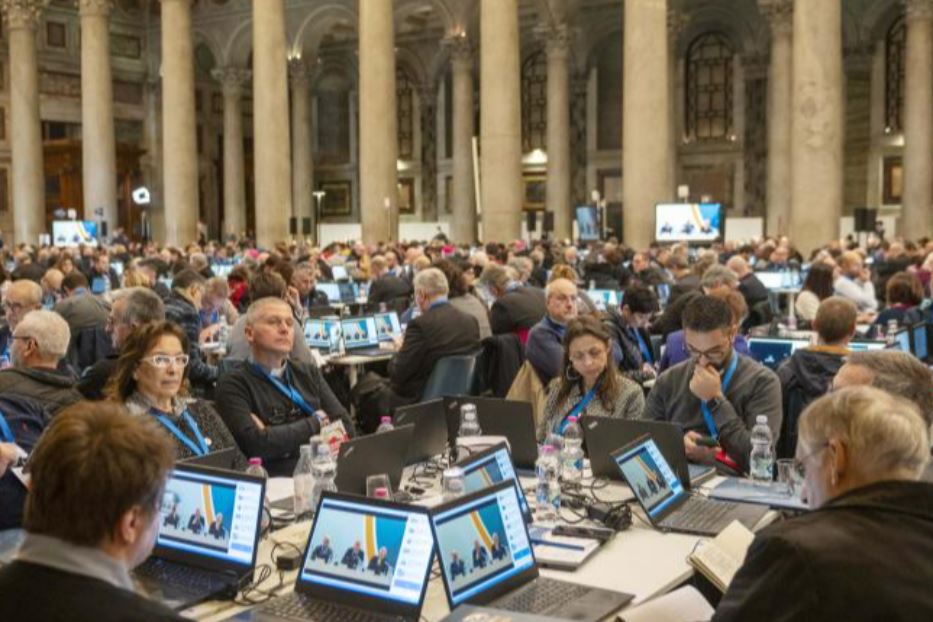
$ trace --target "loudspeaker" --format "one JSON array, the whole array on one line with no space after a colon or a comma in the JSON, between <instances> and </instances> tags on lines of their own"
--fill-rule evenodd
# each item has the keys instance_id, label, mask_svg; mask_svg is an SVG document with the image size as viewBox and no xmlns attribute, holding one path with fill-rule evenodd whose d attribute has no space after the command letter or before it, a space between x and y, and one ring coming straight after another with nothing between
<instances>
[{"instance_id":1,"label":"loudspeaker","mask_svg":"<svg viewBox=\"0 0 933 622\"><path fill-rule=\"evenodd\" d=\"M291 236L297 235L298 231L298 219L295 217L289 217L289 232Z\"/></svg>"},{"instance_id":2,"label":"loudspeaker","mask_svg":"<svg viewBox=\"0 0 933 622\"><path fill-rule=\"evenodd\" d=\"M100 223L100 237L105 239L108 235L108 226L107 221L103 220Z\"/></svg>"},{"instance_id":3,"label":"loudspeaker","mask_svg":"<svg viewBox=\"0 0 933 622\"><path fill-rule=\"evenodd\" d=\"M863 207L865 208L855 208L854 213L854 228L855 232L871 232L875 230L875 225L877 217L877 209Z\"/></svg>"},{"instance_id":4,"label":"loudspeaker","mask_svg":"<svg viewBox=\"0 0 933 622\"><path fill-rule=\"evenodd\" d=\"M544 212L543 224L543 228L544 232L554 232L554 213L549 211Z\"/></svg>"},{"instance_id":5,"label":"loudspeaker","mask_svg":"<svg viewBox=\"0 0 933 622\"><path fill-rule=\"evenodd\" d=\"M306 217L302 219L302 234L306 236L311 235L312 231L312 222L311 218Z\"/></svg>"},{"instance_id":6,"label":"loudspeaker","mask_svg":"<svg viewBox=\"0 0 933 622\"><path fill-rule=\"evenodd\" d=\"M526 225L528 233L531 234L535 232L537 225L537 212L533 211L527 211L526 214Z\"/></svg>"}]
</instances>

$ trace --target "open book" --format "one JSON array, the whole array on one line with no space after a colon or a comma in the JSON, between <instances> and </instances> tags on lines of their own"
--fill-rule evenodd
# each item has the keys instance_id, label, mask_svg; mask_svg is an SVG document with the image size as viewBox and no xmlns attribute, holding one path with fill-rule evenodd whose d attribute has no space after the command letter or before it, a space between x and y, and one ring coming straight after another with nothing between
<instances>
[{"instance_id":1,"label":"open book","mask_svg":"<svg viewBox=\"0 0 933 622\"><path fill-rule=\"evenodd\" d=\"M736 573L744 561L746 553L754 538L754 534L738 521L734 521L712 540L703 542L697 548L688 558L688 562L715 585L720 591L725 592Z\"/></svg>"}]
</instances>

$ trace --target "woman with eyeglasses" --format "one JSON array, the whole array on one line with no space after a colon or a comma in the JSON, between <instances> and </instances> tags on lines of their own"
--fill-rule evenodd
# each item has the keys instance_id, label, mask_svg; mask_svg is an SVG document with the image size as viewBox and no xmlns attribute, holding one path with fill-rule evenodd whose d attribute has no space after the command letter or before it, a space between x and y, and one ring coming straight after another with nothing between
<instances>
[{"instance_id":1,"label":"woman with eyeglasses","mask_svg":"<svg viewBox=\"0 0 933 622\"><path fill-rule=\"evenodd\" d=\"M115 371L104 393L111 399L125 403L131 413L154 417L173 440L176 459L185 459L229 448L237 448L236 442L211 403L204 400L188 398L186 394L186 368L189 362L187 336L176 324L162 321L144 324L136 328L125 341ZM239 470L247 468L247 459L238 448L233 467Z\"/></svg>"},{"instance_id":2,"label":"woman with eyeglasses","mask_svg":"<svg viewBox=\"0 0 933 622\"><path fill-rule=\"evenodd\" d=\"M629 419L640 418L644 405L644 396L641 388L634 382L621 374L611 359L611 339L608 331L600 321L589 316L583 316L568 323L563 342L564 346L563 373L551 381L548 388L548 397L545 407L545 427L537 430L540 441L552 433L562 433L571 416L595 415Z\"/></svg>"}]
</instances>

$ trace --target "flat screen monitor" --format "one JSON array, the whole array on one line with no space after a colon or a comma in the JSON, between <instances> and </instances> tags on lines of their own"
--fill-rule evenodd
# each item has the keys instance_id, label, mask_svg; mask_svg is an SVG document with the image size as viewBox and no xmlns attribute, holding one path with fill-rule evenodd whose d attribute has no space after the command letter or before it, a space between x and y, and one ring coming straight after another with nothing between
<instances>
[{"instance_id":1,"label":"flat screen monitor","mask_svg":"<svg viewBox=\"0 0 933 622\"><path fill-rule=\"evenodd\" d=\"M578 206L576 209L576 219L578 227L578 239L582 241L598 241L600 238L600 228L598 208L594 206Z\"/></svg>"},{"instance_id":2,"label":"flat screen monitor","mask_svg":"<svg viewBox=\"0 0 933 622\"><path fill-rule=\"evenodd\" d=\"M656 241L661 242L711 242L722 238L722 209L719 203L694 203L692 204L656 204Z\"/></svg>"},{"instance_id":3,"label":"flat screen monitor","mask_svg":"<svg viewBox=\"0 0 933 622\"><path fill-rule=\"evenodd\" d=\"M60 247L74 247L81 244L93 246L97 246L97 223L93 221L53 221L52 226L52 237L54 245Z\"/></svg>"}]
</instances>

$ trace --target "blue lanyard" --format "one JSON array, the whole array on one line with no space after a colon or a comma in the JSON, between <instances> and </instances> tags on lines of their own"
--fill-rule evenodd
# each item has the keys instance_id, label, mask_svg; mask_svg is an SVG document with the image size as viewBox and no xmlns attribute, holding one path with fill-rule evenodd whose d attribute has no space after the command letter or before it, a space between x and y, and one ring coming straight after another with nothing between
<instances>
[{"instance_id":1,"label":"blue lanyard","mask_svg":"<svg viewBox=\"0 0 933 622\"><path fill-rule=\"evenodd\" d=\"M0 434L4 442L12 443L16 441L9 426L4 417L0 412Z\"/></svg>"},{"instance_id":2,"label":"blue lanyard","mask_svg":"<svg viewBox=\"0 0 933 622\"><path fill-rule=\"evenodd\" d=\"M277 378L269 374L258 365L253 362L252 366L255 371L264 377L277 389L290 400L293 404L299 408L309 416L316 417L316 412L307 402L298 390L293 388L288 384L284 383ZM286 376L289 373L286 367Z\"/></svg>"},{"instance_id":3,"label":"blue lanyard","mask_svg":"<svg viewBox=\"0 0 933 622\"><path fill-rule=\"evenodd\" d=\"M701 401L701 410L706 424L712 438L718 440L719 434L711 412L705 401ZM721 388L724 395L727 390L738 364L738 354L733 352L728 368L722 379Z\"/></svg>"},{"instance_id":4,"label":"blue lanyard","mask_svg":"<svg viewBox=\"0 0 933 622\"><path fill-rule=\"evenodd\" d=\"M644 361L650 364L654 363L652 351L647 345L637 328L630 328L630 330L636 339Z\"/></svg>"},{"instance_id":5,"label":"blue lanyard","mask_svg":"<svg viewBox=\"0 0 933 622\"><path fill-rule=\"evenodd\" d=\"M595 396L600 386L600 381L598 381L573 408L556 426L556 431L562 434L569 424L569 419L580 414L592 400Z\"/></svg>"},{"instance_id":6,"label":"blue lanyard","mask_svg":"<svg viewBox=\"0 0 933 622\"><path fill-rule=\"evenodd\" d=\"M209 448L204 438L197 425L186 409L181 415L189 428L193 433L197 441L197 445L193 442L167 417L156 409L150 409L150 413L154 415L161 424L165 427L177 438L183 443L197 456L202 456L209 453Z\"/></svg>"}]
</instances>

